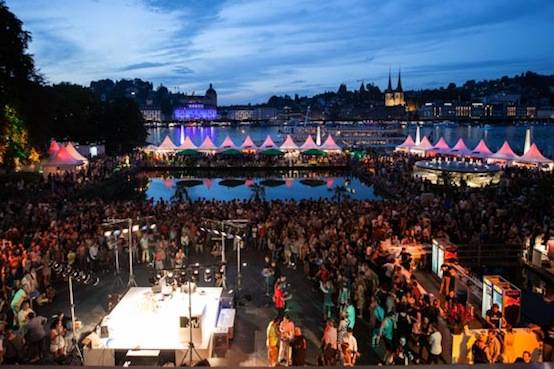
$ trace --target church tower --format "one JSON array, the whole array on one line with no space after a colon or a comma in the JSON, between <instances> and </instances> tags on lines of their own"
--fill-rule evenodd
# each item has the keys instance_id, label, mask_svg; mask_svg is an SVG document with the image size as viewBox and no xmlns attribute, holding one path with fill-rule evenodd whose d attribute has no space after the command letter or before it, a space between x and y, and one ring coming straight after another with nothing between
<instances>
[{"instance_id":1,"label":"church tower","mask_svg":"<svg viewBox=\"0 0 554 369\"><path fill-rule=\"evenodd\" d=\"M405 106L404 92L403 91L401 81L401 73L399 68L398 77L398 82L396 90L394 92L394 105L397 106ZM390 81L390 73L389 75L389 83Z\"/></svg>"},{"instance_id":2,"label":"church tower","mask_svg":"<svg viewBox=\"0 0 554 369\"><path fill-rule=\"evenodd\" d=\"M387 107L391 107L396 105L395 102L395 94L392 88L391 77L391 72L389 67L388 85L387 89L385 91L385 106Z\"/></svg>"}]
</instances>

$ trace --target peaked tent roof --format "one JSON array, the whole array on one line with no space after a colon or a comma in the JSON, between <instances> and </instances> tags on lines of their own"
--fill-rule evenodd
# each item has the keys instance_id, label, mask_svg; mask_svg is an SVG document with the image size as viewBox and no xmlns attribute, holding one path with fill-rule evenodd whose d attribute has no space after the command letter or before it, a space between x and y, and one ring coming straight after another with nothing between
<instances>
[{"instance_id":1,"label":"peaked tent roof","mask_svg":"<svg viewBox=\"0 0 554 369\"><path fill-rule=\"evenodd\" d=\"M209 151L216 150L217 148L210 137L211 136L206 136L204 140L198 148L199 151Z\"/></svg>"},{"instance_id":2,"label":"peaked tent roof","mask_svg":"<svg viewBox=\"0 0 554 369\"><path fill-rule=\"evenodd\" d=\"M280 149L283 150L297 150L298 148L298 146L294 141L290 134L287 134L287 135L283 143L281 144Z\"/></svg>"},{"instance_id":3,"label":"peaked tent roof","mask_svg":"<svg viewBox=\"0 0 554 369\"><path fill-rule=\"evenodd\" d=\"M59 151L61 146L55 139L51 140L48 151L49 156L52 157Z\"/></svg>"},{"instance_id":4,"label":"peaked tent roof","mask_svg":"<svg viewBox=\"0 0 554 369\"><path fill-rule=\"evenodd\" d=\"M340 146L336 144L331 134L329 134L324 142L320 147L320 149L327 151L340 151L342 150Z\"/></svg>"},{"instance_id":5,"label":"peaked tent roof","mask_svg":"<svg viewBox=\"0 0 554 369\"><path fill-rule=\"evenodd\" d=\"M65 146L61 146L58 152L52 157L43 165L48 166L78 166L83 164L83 161L75 159L71 154Z\"/></svg>"},{"instance_id":6,"label":"peaked tent roof","mask_svg":"<svg viewBox=\"0 0 554 369\"><path fill-rule=\"evenodd\" d=\"M243 142L240 146L241 149L255 149L257 148L255 144L251 138L250 135L247 135Z\"/></svg>"},{"instance_id":7,"label":"peaked tent roof","mask_svg":"<svg viewBox=\"0 0 554 369\"><path fill-rule=\"evenodd\" d=\"M507 141L504 141L503 145L500 148L497 152L489 156L489 158L495 159L506 160L516 160L519 158L514 152Z\"/></svg>"},{"instance_id":8,"label":"peaked tent roof","mask_svg":"<svg viewBox=\"0 0 554 369\"><path fill-rule=\"evenodd\" d=\"M479 157L486 157L491 156L492 152L488 147L483 139L481 139L474 149L473 148L472 154Z\"/></svg>"},{"instance_id":9,"label":"peaked tent roof","mask_svg":"<svg viewBox=\"0 0 554 369\"><path fill-rule=\"evenodd\" d=\"M410 148L416 145L411 135L408 135L402 144L398 145L396 148Z\"/></svg>"},{"instance_id":10,"label":"peaked tent roof","mask_svg":"<svg viewBox=\"0 0 554 369\"><path fill-rule=\"evenodd\" d=\"M466 145L463 139L464 138L459 138L456 144L451 148L450 153L452 154L465 155L469 155L472 153L471 152Z\"/></svg>"},{"instance_id":11,"label":"peaked tent roof","mask_svg":"<svg viewBox=\"0 0 554 369\"><path fill-rule=\"evenodd\" d=\"M423 151L430 150L434 147L433 146L430 142L427 136L426 137L425 135L419 144L412 147L412 149L414 149L417 151Z\"/></svg>"},{"instance_id":12,"label":"peaked tent roof","mask_svg":"<svg viewBox=\"0 0 554 369\"><path fill-rule=\"evenodd\" d=\"M77 160L81 161L85 163L88 162L88 159L86 158L78 152L71 142L68 142L65 146L65 147L71 156L75 158Z\"/></svg>"},{"instance_id":13,"label":"peaked tent roof","mask_svg":"<svg viewBox=\"0 0 554 369\"><path fill-rule=\"evenodd\" d=\"M553 161L547 158L542 154L534 142L529 148L529 149L517 160L522 162L537 163L552 163Z\"/></svg>"},{"instance_id":14,"label":"peaked tent roof","mask_svg":"<svg viewBox=\"0 0 554 369\"><path fill-rule=\"evenodd\" d=\"M228 134L226 137L219 147L221 149L236 149L238 148L232 140Z\"/></svg>"},{"instance_id":15,"label":"peaked tent roof","mask_svg":"<svg viewBox=\"0 0 554 369\"><path fill-rule=\"evenodd\" d=\"M440 153L446 153L450 152L451 148L450 147L444 138L445 137L441 137L435 144L433 147L433 149Z\"/></svg>"},{"instance_id":16,"label":"peaked tent roof","mask_svg":"<svg viewBox=\"0 0 554 369\"><path fill-rule=\"evenodd\" d=\"M273 148L277 148L277 147L274 142L270 136L271 135L267 135L266 139L264 141L260 146L259 149L264 150Z\"/></svg>"},{"instance_id":17,"label":"peaked tent roof","mask_svg":"<svg viewBox=\"0 0 554 369\"><path fill-rule=\"evenodd\" d=\"M166 135L165 137L158 147L158 150L161 151L170 151L178 149L176 148L178 147L174 144L169 135Z\"/></svg>"},{"instance_id":18,"label":"peaked tent roof","mask_svg":"<svg viewBox=\"0 0 554 369\"><path fill-rule=\"evenodd\" d=\"M191 136L186 136L181 145L179 145L178 149L181 150L196 150L197 148L197 147L193 142L190 137Z\"/></svg>"},{"instance_id":19,"label":"peaked tent roof","mask_svg":"<svg viewBox=\"0 0 554 369\"><path fill-rule=\"evenodd\" d=\"M309 135L306 139L304 143L299 147L303 150L319 149L318 148L313 139L311 135Z\"/></svg>"}]
</instances>

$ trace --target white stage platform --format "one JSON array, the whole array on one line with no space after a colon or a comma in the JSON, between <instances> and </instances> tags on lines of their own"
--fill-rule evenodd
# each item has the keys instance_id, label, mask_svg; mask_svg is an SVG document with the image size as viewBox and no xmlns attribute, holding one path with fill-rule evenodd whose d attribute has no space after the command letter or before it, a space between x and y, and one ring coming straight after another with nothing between
<instances>
[{"instance_id":1,"label":"white stage platform","mask_svg":"<svg viewBox=\"0 0 554 369\"><path fill-rule=\"evenodd\" d=\"M182 326L188 321L189 311L188 306L189 298L188 294L180 292L174 292L169 296L164 296L160 293L154 294L151 288L136 287L130 289L109 315L105 317L102 324L108 327L110 337L101 340L101 347L118 350L140 349L167 350L177 350L186 348L189 340L189 329ZM198 324L193 326L193 343L198 350L208 350L213 332L217 323L220 300L223 289L211 287L203 288L198 287L192 295L192 318L198 318Z\"/></svg>"}]
</instances>

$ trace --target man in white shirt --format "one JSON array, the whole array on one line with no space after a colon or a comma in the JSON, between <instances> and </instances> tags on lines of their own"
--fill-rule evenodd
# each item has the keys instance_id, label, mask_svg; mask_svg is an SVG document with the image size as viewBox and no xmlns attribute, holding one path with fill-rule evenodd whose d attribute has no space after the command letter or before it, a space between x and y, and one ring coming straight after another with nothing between
<instances>
[{"instance_id":1,"label":"man in white shirt","mask_svg":"<svg viewBox=\"0 0 554 369\"><path fill-rule=\"evenodd\" d=\"M442 355L442 336L436 327L437 326L431 325L431 334L429 337L430 354L429 361L430 364L439 364L441 353Z\"/></svg>"},{"instance_id":2,"label":"man in white shirt","mask_svg":"<svg viewBox=\"0 0 554 369\"><path fill-rule=\"evenodd\" d=\"M347 334L343 338L342 346L343 358L343 363L345 367L349 367L355 365L357 359L360 355L358 351L357 339L353 335L353 331L351 328L347 328Z\"/></svg>"}]
</instances>

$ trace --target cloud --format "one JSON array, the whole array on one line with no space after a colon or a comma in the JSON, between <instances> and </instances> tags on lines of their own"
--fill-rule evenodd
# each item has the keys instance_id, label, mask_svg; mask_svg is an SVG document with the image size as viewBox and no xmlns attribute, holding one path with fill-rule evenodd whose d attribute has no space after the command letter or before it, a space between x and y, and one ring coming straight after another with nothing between
<instances>
[{"instance_id":1,"label":"cloud","mask_svg":"<svg viewBox=\"0 0 554 369\"><path fill-rule=\"evenodd\" d=\"M279 0L79 0L8 0L8 4L33 34L32 50L43 73L53 82L65 80L86 84L94 78L141 78L185 90L203 90L212 82L224 104L262 101L274 94L313 94L324 89L335 90L341 82L358 89L360 79L385 86L389 68L402 67L405 88L419 88L434 83L460 82L465 78L484 78L536 68L540 72L554 72L554 46L550 37L554 32L551 16L554 12L554 2L543 0L516 1L492 0L487 1L401 0L385 2L374 0Z\"/></svg>"}]
</instances>

